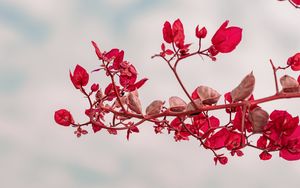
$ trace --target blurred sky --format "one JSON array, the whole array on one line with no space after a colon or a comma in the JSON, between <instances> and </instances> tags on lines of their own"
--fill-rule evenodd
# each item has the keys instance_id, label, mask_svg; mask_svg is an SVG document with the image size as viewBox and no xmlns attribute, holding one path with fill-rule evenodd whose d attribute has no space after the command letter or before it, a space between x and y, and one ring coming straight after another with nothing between
<instances>
[{"instance_id":1,"label":"blurred sky","mask_svg":"<svg viewBox=\"0 0 300 188\"><path fill-rule=\"evenodd\" d=\"M196 25L206 26L208 30L208 39L203 43L208 45L211 37L223 21L229 19L231 24L244 28L242 42L233 53L218 56L217 62L212 62L208 59L192 58L179 66L181 76L188 90L192 91L197 85L209 85L223 94L235 87L244 76L253 70L257 80L255 94L257 98L271 95L275 92L271 68L268 62L270 57L278 65L284 65L288 57L300 50L300 10L295 9L287 2L278 2L274 0L255 0L249 1L229 0L88 0L0 0L0 181L0 187L9 188L29 187L100 188L136 188L227 187L300 187L300 163L284 161L274 154L272 160L265 162L259 160L259 152L252 149L245 150L245 156L241 158L229 158L229 164L225 166L214 166L212 153L201 148L194 141L175 143L171 135L155 135L151 124L146 124L140 128L140 134L132 135L130 142L125 140L125 135L113 136L101 132L78 139L73 135L73 129L57 126L53 119L54 111L61 108L68 108L77 120L86 121L83 114L86 101L73 87L69 79L68 71L79 64L91 71L99 65L90 41L95 40L103 51L116 47L125 50L125 58L134 64L142 77L150 79L140 92L144 107L156 98L164 100L173 95L184 96L173 76L166 65L158 59L150 60L151 55L159 51L162 38L161 29L165 20L173 21L177 18L181 19L185 27L186 41L195 43L194 32ZM299 100L284 100L261 105L267 110L278 109L287 110L294 115L299 115ZM106 83L101 75L93 74L93 80L102 83ZM217 111L216 116L225 119ZM295 73L287 72L295 77Z\"/></svg>"}]
</instances>

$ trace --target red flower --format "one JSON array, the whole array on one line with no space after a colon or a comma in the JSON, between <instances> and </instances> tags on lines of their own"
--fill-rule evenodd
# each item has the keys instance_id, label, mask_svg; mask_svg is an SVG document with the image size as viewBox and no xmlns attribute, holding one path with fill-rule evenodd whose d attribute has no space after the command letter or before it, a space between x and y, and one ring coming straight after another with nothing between
<instances>
[{"instance_id":1,"label":"red flower","mask_svg":"<svg viewBox=\"0 0 300 188\"><path fill-rule=\"evenodd\" d=\"M166 21L164 24L163 31L163 37L165 41L165 42L170 43L175 43L177 47L182 48L184 45L184 40L185 38L183 26L179 18L173 23L172 28L170 22Z\"/></svg>"},{"instance_id":2,"label":"red flower","mask_svg":"<svg viewBox=\"0 0 300 188\"><path fill-rule=\"evenodd\" d=\"M85 69L79 65L77 65L74 71L72 76L71 70L70 73L70 78L72 82L76 89L80 89L82 86L86 86L89 80L89 75Z\"/></svg>"},{"instance_id":3,"label":"red flower","mask_svg":"<svg viewBox=\"0 0 300 188\"><path fill-rule=\"evenodd\" d=\"M55 122L60 125L64 126L68 126L73 123L74 123L74 121L72 116L70 112L65 109L59 109L61 110L57 110L54 115Z\"/></svg>"},{"instance_id":4,"label":"red flower","mask_svg":"<svg viewBox=\"0 0 300 188\"><path fill-rule=\"evenodd\" d=\"M220 149L224 147L225 145L226 139L227 141L228 135L231 133L226 129L228 128L223 128L217 132L209 137L209 138L206 139L205 143L205 147L211 148L214 149Z\"/></svg>"},{"instance_id":5,"label":"red flower","mask_svg":"<svg viewBox=\"0 0 300 188\"><path fill-rule=\"evenodd\" d=\"M205 38L207 34L207 31L205 27L202 27L199 31L199 24L196 28L195 34L196 32L196 37L200 39L201 38Z\"/></svg>"},{"instance_id":6,"label":"red flower","mask_svg":"<svg viewBox=\"0 0 300 188\"><path fill-rule=\"evenodd\" d=\"M242 134L240 133L236 133L238 132L231 131L227 138L225 142L225 145L228 150L235 150L239 149L244 145L245 141L245 137L243 137L244 139L242 140Z\"/></svg>"},{"instance_id":7,"label":"red flower","mask_svg":"<svg viewBox=\"0 0 300 188\"><path fill-rule=\"evenodd\" d=\"M295 55L289 58L288 57L287 64L291 66L291 69L295 71L299 71L300 69L300 53L296 53Z\"/></svg>"},{"instance_id":8,"label":"red flower","mask_svg":"<svg viewBox=\"0 0 300 188\"><path fill-rule=\"evenodd\" d=\"M283 141L283 149L280 150L279 156L287 160L299 160L300 158L300 126L297 126L296 130L294 131L292 135L287 138Z\"/></svg>"},{"instance_id":9,"label":"red flower","mask_svg":"<svg viewBox=\"0 0 300 188\"><path fill-rule=\"evenodd\" d=\"M228 20L224 22L214 35L212 39L211 40L214 48L219 52L224 53L228 53L234 50L236 47L240 42L242 38L242 29L238 27L234 27L234 26L226 28L229 22Z\"/></svg>"}]
</instances>

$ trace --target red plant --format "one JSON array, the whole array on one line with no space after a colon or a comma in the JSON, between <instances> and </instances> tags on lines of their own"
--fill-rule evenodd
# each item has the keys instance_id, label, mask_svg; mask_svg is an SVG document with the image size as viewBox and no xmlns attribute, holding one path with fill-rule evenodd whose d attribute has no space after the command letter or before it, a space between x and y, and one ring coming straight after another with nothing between
<instances>
[{"instance_id":1,"label":"red plant","mask_svg":"<svg viewBox=\"0 0 300 188\"><path fill-rule=\"evenodd\" d=\"M291 4L296 8L300 8L300 0L288 0L290 4ZM277 0L280 1L287 1L285 0Z\"/></svg>"},{"instance_id":2,"label":"red plant","mask_svg":"<svg viewBox=\"0 0 300 188\"><path fill-rule=\"evenodd\" d=\"M178 18L172 25L168 20L164 24L162 32L164 41L161 45L161 51L151 58L161 58L169 67L185 94L187 101L177 96L171 96L167 102L163 100L154 100L144 109L139 98L139 91L146 82L148 78L138 79L138 72L134 66L124 59L124 50L114 49L107 52L101 51L96 43L92 41L97 56L100 62L100 67L92 72L103 71L110 81L108 85L93 83L88 88L89 75L83 67L77 65L73 73L70 72L70 77L73 84L88 100L89 105L85 111L88 120L84 123L75 123L72 116L68 110L62 109L55 112L54 118L57 123L63 126L71 126L76 129L74 133L79 137L88 133L89 125L94 133L106 130L110 134L117 135L119 131L126 130L126 138L129 139L131 134L140 132L139 127L145 122L153 123L155 134L166 132L174 135L174 141L181 141L195 139L206 149L212 151L215 163L226 164L228 160L226 153L240 157L244 155L243 150L246 146L261 150L260 160L271 160L271 153L279 150L279 156L287 160L300 160L300 129L298 116L294 117L286 111L275 110L269 114L259 105L275 100L300 97L299 82L300 76L297 80L290 76L286 75L280 78L281 90L278 83L277 72L290 68L294 71L300 70L299 53L289 58L285 67L276 67L270 59L276 88L274 95L255 99L253 93L255 86L255 78L252 72L245 76L238 85L224 94L225 104L218 104L221 94L216 90L210 87L201 85L196 87L193 92L187 91L177 71L177 66L183 60L195 56L207 57L216 62L218 53L228 53L236 49L242 38L242 28L234 26L228 26L229 21L225 21L215 33L211 40L211 45L202 50L202 40L206 38L207 32L206 28L197 26L195 30L195 35L198 41L198 49L192 52L190 43L186 43L183 24ZM229 117L228 122L222 122L210 112L216 110L223 110ZM257 138L259 134L256 144L253 144L253 139Z\"/></svg>"}]
</instances>

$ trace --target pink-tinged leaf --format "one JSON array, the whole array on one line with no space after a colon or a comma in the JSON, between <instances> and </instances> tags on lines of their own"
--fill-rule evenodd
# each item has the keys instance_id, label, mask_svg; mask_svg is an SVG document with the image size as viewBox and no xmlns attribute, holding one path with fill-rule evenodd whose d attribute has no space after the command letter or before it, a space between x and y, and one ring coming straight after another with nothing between
<instances>
[{"instance_id":1,"label":"pink-tinged leaf","mask_svg":"<svg viewBox=\"0 0 300 188\"><path fill-rule=\"evenodd\" d=\"M100 50L97 44L93 41L91 41L93 46L94 46L96 54L97 55L99 59L103 59L103 55Z\"/></svg>"},{"instance_id":2,"label":"pink-tinged leaf","mask_svg":"<svg viewBox=\"0 0 300 188\"><path fill-rule=\"evenodd\" d=\"M69 126L74 123L74 122L73 118L70 112L65 109L59 109L61 110L57 110L54 115L54 119L57 124L64 126Z\"/></svg>"},{"instance_id":3,"label":"pink-tinged leaf","mask_svg":"<svg viewBox=\"0 0 300 188\"><path fill-rule=\"evenodd\" d=\"M70 78L72 82L76 89L80 89L82 87L87 85L89 80L89 75L85 69L79 65L77 65L74 71L72 76L71 70L70 73Z\"/></svg>"},{"instance_id":4,"label":"pink-tinged leaf","mask_svg":"<svg viewBox=\"0 0 300 188\"><path fill-rule=\"evenodd\" d=\"M173 41L173 35L171 26L170 22L166 21L164 24L163 31L163 37L165 41L165 42L170 43L174 42Z\"/></svg>"}]
</instances>

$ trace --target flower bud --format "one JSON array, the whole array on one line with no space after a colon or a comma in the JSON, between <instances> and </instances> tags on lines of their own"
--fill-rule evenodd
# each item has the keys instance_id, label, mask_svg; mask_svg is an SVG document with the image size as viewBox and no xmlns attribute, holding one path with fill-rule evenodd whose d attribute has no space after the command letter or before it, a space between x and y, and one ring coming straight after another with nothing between
<instances>
[{"instance_id":1,"label":"flower bud","mask_svg":"<svg viewBox=\"0 0 300 188\"><path fill-rule=\"evenodd\" d=\"M205 86L199 86L197 89L197 93L199 97L202 102L202 104L210 105L215 104L217 103L221 95L215 90L209 87Z\"/></svg>"},{"instance_id":2,"label":"flower bud","mask_svg":"<svg viewBox=\"0 0 300 188\"><path fill-rule=\"evenodd\" d=\"M196 37L200 39L201 38L205 38L207 34L207 31L205 27L202 27L199 31L199 24L196 28L195 34L196 32Z\"/></svg>"},{"instance_id":3,"label":"flower bud","mask_svg":"<svg viewBox=\"0 0 300 188\"><path fill-rule=\"evenodd\" d=\"M159 100L154 100L146 109L146 114L149 115L154 115L159 114L161 110L164 103L163 101Z\"/></svg>"},{"instance_id":4,"label":"flower bud","mask_svg":"<svg viewBox=\"0 0 300 188\"><path fill-rule=\"evenodd\" d=\"M297 80L296 80L292 77L288 75L285 75L280 78L280 82L282 86L284 92L298 92L299 90L299 84Z\"/></svg>"},{"instance_id":5,"label":"flower bud","mask_svg":"<svg viewBox=\"0 0 300 188\"><path fill-rule=\"evenodd\" d=\"M127 104L130 109L131 110L138 114L142 114L142 109L140 99L139 101L137 90L130 92L129 93L127 99L128 99L127 102Z\"/></svg>"},{"instance_id":6,"label":"flower bud","mask_svg":"<svg viewBox=\"0 0 300 188\"><path fill-rule=\"evenodd\" d=\"M253 72L252 72L246 76L236 88L231 91L231 95L233 103L234 102L241 101L247 99L251 96L254 89L255 83L255 78L253 74Z\"/></svg>"},{"instance_id":7,"label":"flower bud","mask_svg":"<svg viewBox=\"0 0 300 188\"><path fill-rule=\"evenodd\" d=\"M263 131L265 125L268 123L269 115L268 113L259 107L254 108L250 113L249 111L249 120L252 124L253 128L253 132L255 133L259 133Z\"/></svg>"},{"instance_id":8,"label":"flower bud","mask_svg":"<svg viewBox=\"0 0 300 188\"><path fill-rule=\"evenodd\" d=\"M170 111L179 112L181 112L185 110L187 105L185 101L182 99L176 96L173 96L169 98Z\"/></svg>"},{"instance_id":9,"label":"flower bud","mask_svg":"<svg viewBox=\"0 0 300 188\"><path fill-rule=\"evenodd\" d=\"M99 84L94 84L96 83L92 84L91 89L92 92L96 92L99 88Z\"/></svg>"}]
</instances>

